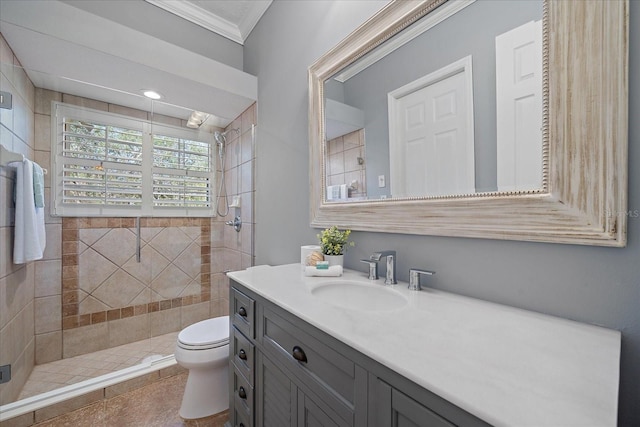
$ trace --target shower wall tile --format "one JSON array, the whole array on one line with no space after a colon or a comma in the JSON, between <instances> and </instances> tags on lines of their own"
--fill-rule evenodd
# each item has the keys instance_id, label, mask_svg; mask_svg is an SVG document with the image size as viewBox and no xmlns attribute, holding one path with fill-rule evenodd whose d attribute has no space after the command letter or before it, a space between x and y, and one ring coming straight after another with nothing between
<instances>
[{"instance_id":1,"label":"shower wall tile","mask_svg":"<svg viewBox=\"0 0 640 427\"><path fill-rule=\"evenodd\" d=\"M147 112L140 110L113 104L108 104L108 111L111 113L123 115L130 117L139 119L144 120L148 120L149 116Z\"/></svg>"},{"instance_id":2,"label":"shower wall tile","mask_svg":"<svg viewBox=\"0 0 640 427\"><path fill-rule=\"evenodd\" d=\"M254 155L254 151L252 134L250 128L249 131L242 134L241 139L241 163L245 163L253 159Z\"/></svg>"},{"instance_id":3,"label":"shower wall tile","mask_svg":"<svg viewBox=\"0 0 640 427\"><path fill-rule=\"evenodd\" d=\"M152 337L162 335L170 332L179 331L181 328L181 309L179 308L172 309L154 312L149 314L150 332Z\"/></svg>"},{"instance_id":4,"label":"shower wall tile","mask_svg":"<svg viewBox=\"0 0 640 427\"><path fill-rule=\"evenodd\" d=\"M47 363L62 359L62 330L53 332L35 335L35 365Z\"/></svg>"},{"instance_id":5,"label":"shower wall tile","mask_svg":"<svg viewBox=\"0 0 640 427\"><path fill-rule=\"evenodd\" d=\"M181 329L200 321L211 317L210 310L210 302L202 302L202 303L185 306L181 308Z\"/></svg>"},{"instance_id":6,"label":"shower wall tile","mask_svg":"<svg viewBox=\"0 0 640 427\"><path fill-rule=\"evenodd\" d=\"M22 267L14 272L5 276L0 279L0 315L0 328L2 328L14 319L27 305L33 301L34 293L33 276L30 277L27 267Z\"/></svg>"},{"instance_id":7,"label":"shower wall tile","mask_svg":"<svg viewBox=\"0 0 640 427\"><path fill-rule=\"evenodd\" d=\"M63 358L67 358L100 350L108 347L109 337L108 324L105 322L97 324L90 325L80 328L76 328L63 330Z\"/></svg>"},{"instance_id":8,"label":"shower wall tile","mask_svg":"<svg viewBox=\"0 0 640 427\"><path fill-rule=\"evenodd\" d=\"M61 329L62 314L61 305L61 297L58 295L55 296L39 297L35 299L36 316L35 317L35 333L38 334L57 331Z\"/></svg>"},{"instance_id":9,"label":"shower wall tile","mask_svg":"<svg viewBox=\"0 0 640 427\"><path fill-rule=\"evenodd\" d=\"M257 124L256 104L254 103L241 114L241 133L243 134L250 133L252 124Z\"/></svg>"},{"instance_id":10,"label":"shower wall tile","mask_svg":"<svg viewBox=\"0 0 640 427\"><path fill-rule=\"evenodd\" d=\"M240 243L240 234L232 227L227 227L224 232L225 249L238 250Z\"/></svg>"},{"instance_id":11,"label":"shower wall tile","mask_svg":"<svg viewBox=\"0 0 640 427\"><path fill-rule=\"evenodd\" d=\"M0 385L0 400L5 404L16 400L21 390L22 386L27 380L34 366L34 341L32 336L30 341L26 344L24 349L15 359L12 364L12 379L10 382Z\"/></svg>"},{"instance_id":12,"label":"shower wall tile","mask_svg":"<svg viewBox=\"0 0 640 427\"><path fill-rule=\"evenodd\" d=\"M151 240L150 245L161 254L171 261L182 253L192 242L191 238L178 228L172 228L166 227Z\"/></svg>"},{"instance_id":13,"label":"shower wall tile","mask_svg":"<svg viewBox=\"0 0 640 427\"><path fill-rule=\"evenodd\" d=\"M229 300L227 299L220 299L218 300L217 301L217 306L216 310L218 314L216 315L219 316L224 316L229 315Z\"/></svg>"},{"instance_id":14,"label":"shower wall tile","mask_svg":"<svg viewBox=\"0 0 640 427\"><path fill-rule=\"evenodd\" d=\"M118 307L125 307L131 305L134 300L145 288L144 284L122 270L118 270L98 286L99 287L92 292L92 296L102 302L109 307L113 308Z\"/></svg>"},{"instance_id":15,"label":"shower wall tile","mask_svg":"<svg viewBox=\"0 0 640 427\"><path fill-rule=\"evenodd\" d=\"M242 253L241 256L241 268L244 269L248 268L254 265L254 258L249 254Z\"/></svg>"},{"instance_id":16,"label":"shower wall tile","mask_svg":"<svg viewBox=\"0 0 640 427\"><path fill-rule=\"evenodd\" d=\"M224 263L227 270L233 271L237 271L241 269L241 253L235 250L227 249L224 255Z\"/></svg>"},{"instance_id":17,"label":"shower wall tile","mask_svg":"<svg viewBox=\"0 0 640 427\"><path fill-rule=\"evenodd\" d=\"M231 129L238 129L242 132L242 115L240 115L234 119L231 124L230 124L223 130L228 131ZM235 132L231 132L229 133L233 133L232 137L236 138L236 134Z\"/></svg>"},{"instance_id":18,"label":"shower wall tile","mask_svg":"<svg viewBox=\"0 0 640 427\"><path fill-rule=\"evenodd\" d=\"M144 315L142 316L130 317L109 322L109 338L108 347L113 347L149 338L150 337L149 320L149 315Z\"/></svg>"},{"instance_id":19,"label":"shower wall tile","mask_svg":"<svg viewBox=\"0 0 640 427\"><path fill-rule=\"evenodd\" d=\"M85 98L68 94L62 94L62 102L74 105L81 107L89 108L102 111L109 111L109 104L104 102L93 100L94 99Z\"/></svg>"},{"instance_id":20,"label":"shower wall tile","mask_svg":"<svg viewBox=\"0 0 640 427\"><path fill-rule=\"evenodd\" d=\"M211 250L211 273L222 273L225 269L224 255L226 251L224 248L215 248Z\"/></svg>"},{"instance_id":21,"label":"shower wall tile","mask_svg":"<svg viewBox=\"0 0 640 427\"><path fill-rule=\"evenodd\" d=\"M252 248L253 226L251 223L244 223L240 233L240 243L237 248L244 254L252 255Z\"/></svg>"},{"instance_id":22,"label":"shower wall tile","mask_svg":"<svg viewBox=\"0 0 640 427\"><path fill-rule=\"evenodd\" d=\"M118 267L92 248L89 248L79 256L79 278L80 288L89 294L93 293L96 289L116 271L117 271Z\"/></svg>"},{"instance_id":23,"label":"shower wall tile","mask_svg":"<svg viewBox=\"0 0 640 427\"><path fill-rule=\"evenodd\" d=\"M175 265L169 265L151 284L151 289L159 294L162 299L170 299L178 297L184 289L190 282L190 277L186 274Z\"/></svg>"},{"instance_id":24,"label":"shower wall tile","mask_svg":"<svg viewBox=\"0 0 640 427\"><path fill-rule=\"evenodd\" d=\"M35 150L47 152L51 152L51 119L50 115L39 114L35 114L34 117L35 145Z\"/></svg>"},{"instance_id":25,"label":"shower wall tile","mask_svg":"<svg viewBox=\"0 0 640 427\"><path fill-rule=\"evenodd\" d=\"M349 190L349 197L366 197L366 165L364 161L365 151L365 146L364 129L359 130L331 140L327 142L327 150L329 154L327 166L327 185L339 185L344 184L351 185L354 180L356 182L355 188Z\"/></svg>"},{"instance_id":26,"label":"shower wall tile","mask_svg":"<svg viewBox=\"0 0 640 427\"><path fill-rule=\"evenodd\" d=\"M46 236L46 245L42 259L44 260L61 259L61 249L62 245L61 240L61 224L45 224Z\"/></svg>"},{"instance_id":27,"label":"shower wall tile","mask_svg":"<svg viewBox=\"0 0 640 427\"><path fill-rule=\"evenodd\" d=\"M174 264L183 272L193 279L199 275L201 271L201 260L202 250L200 244L196 242L194 242L174 260Z\"/></svg>"},{"instance_id":28,"label":"shower wall tile","mask_svg":"<svg viewBox=\"0 0 640 427\"><path fill-rule=\"evenodd\" d=\"M51 116L51 102L55 101L62 102L62 94L58 92L40 88L35 88L35 113Z\"/></svg>"},{"instance_id":29,"label":"shower wall tile","mask_svg":"<svg viewBox=\"0 0 640 427\"><path fill-rule=\"evenodd\" d=\"M113 228L91 246L93 249L116 265L121 265L131 258L135 256L136 252L136 235L129 230L124 228Z\"/></svg>"},{"instance_id":30,"label":"shower wall tile","mask_svg":"<svg viewBox=\"0 0 640 427\"><path fill-rule=\"evenodd\" d=\"M241 176L240 193L244 193L252 191L253 187L253 168L252 162L247 162L240 165L241 170L240 174Z\"/></svg>"},{"instance_id":31,"label":"shower wall tile","mask_svg":"<svg viewBox=\"0 0 640 427\"><path fill-rule=\"evenodd\" d=\"M45 261L35 261L35 296L40 297L57 295L61 295L61 284L62 264L62 260L49 260Z\"/></svg>"},{"instance_id":32,"label":"shower wall tile","mask_svg":"<svg viewBox=\"0 0 640 427\"><path fill-rule=\"evenodd\" d=\"M241 218L244 223L253 223L254 214L253 213L253 190L252 192L246 193L241 194Z\"/></svg>"}]
</instances>

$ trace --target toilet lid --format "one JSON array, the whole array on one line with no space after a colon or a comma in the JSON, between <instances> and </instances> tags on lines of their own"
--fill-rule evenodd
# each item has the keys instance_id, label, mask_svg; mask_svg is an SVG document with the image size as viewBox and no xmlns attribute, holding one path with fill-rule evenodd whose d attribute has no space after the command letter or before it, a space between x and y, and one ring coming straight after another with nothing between
<instances>
[{"instance_id":1,"label":"toilet lid","mask_svg":"<svg viewBox=\"0 0 640 427\"><path fill-rule=\"evenodd\" d=\"M191 325L181 331L178 336L178 345L184 348L191 349L198 349L218 347L227 344L229 340L229 316L222 316L201 321Z\"/></svg>"}]
</instances>

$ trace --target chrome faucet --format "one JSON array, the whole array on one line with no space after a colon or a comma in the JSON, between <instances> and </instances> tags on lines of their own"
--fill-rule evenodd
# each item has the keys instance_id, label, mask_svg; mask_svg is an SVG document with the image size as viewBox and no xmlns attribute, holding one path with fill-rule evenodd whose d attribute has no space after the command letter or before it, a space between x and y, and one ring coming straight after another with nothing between
<instances>
[{"instance_id":1,"label":"chrome faucet","mask_svg":"<svg viewBox=\"0 0 640 427\"><path fill-rule=\"evenodd\" d=\"M376 280L380 277L378 277L377 268L377 261L369 259L363 259L360 261L369 265L369 274L368 279L371 280Z\"/></svg>"},{"instance_id":2,"label":"chrome faucet","mask_svg":"<svg viewBox=\"0 0 640 427\"><path fill-rule=\"evenodd\" d=\"M436 272L427 270L420 269L410 269L410 275L408 289L410 290L414 290L418 291L422 289L421 287L420 280L421 275L434 275Z\"/></svg>"},{"instance_id":3,"label":"chrome faucet","mask_svg":"<svg viewBox=\"0 0 640 427\"><path fill-rule=\"evenodd\" d=\"M395 271L396 269L396 251L387 250L389 251L383 251L377 252L371 255L370 258L371 261L379 261L381 258L386 257L386 266L387 266L385 282L383 282L387 285L393 285L397 284Z\"/></svg>"}]
</instances>

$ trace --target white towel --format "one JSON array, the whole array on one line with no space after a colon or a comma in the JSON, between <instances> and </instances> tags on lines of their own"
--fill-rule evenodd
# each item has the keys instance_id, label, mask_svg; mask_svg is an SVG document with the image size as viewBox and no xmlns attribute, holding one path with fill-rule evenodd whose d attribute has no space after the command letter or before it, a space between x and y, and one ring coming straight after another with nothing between
<instances>
[{"instance_id":1,"label":"white towel","mask_svg":"<svg viewBox=\"0 0 640 427\"><path fill-rule=\"evenodd\" d=\"M337 277L342 276L343 272L343 267L340 265L329 266L329 269L318 269L314 266L309 266L305 267L304 274L306 276L314 276L333 277Z\"/></svg>"},{"instance_id":2,"label":"white towel","mask_svg":"<svg viewBox=\"0 0 640 427\"><path fill-rule=\"evenodd\" d=\"M44 208L44 173L42 168L36 163L32 162L33 172L33 188L35 204L36 208Z\"/></svg>"},{"instance_id":3,"label":"white towel","mask_svg":"<svg viewBox=\"0 0 640 427\"><path fill-rule=\"evenodd\" d=\"M26 160L23 162L17 162L10 164L16 167L15 206L14 245L13 258L14 264L22 264L42 258L46 243L46 239L44 219L44 208L36 208L34 196L33 177L33 165L31 161Z\"/></svg>"}]
</instances>

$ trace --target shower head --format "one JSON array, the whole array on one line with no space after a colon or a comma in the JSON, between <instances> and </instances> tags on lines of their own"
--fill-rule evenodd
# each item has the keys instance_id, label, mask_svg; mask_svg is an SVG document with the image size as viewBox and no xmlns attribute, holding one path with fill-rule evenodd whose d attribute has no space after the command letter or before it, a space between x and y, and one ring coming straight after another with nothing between
<instances>
[{"instance_id":1,"label":"shower head","mask_svg":"<svg viewBox=\"0 0 640 427\"><path fill-rule=\"evenodd\" d=\"M222 133L218 131L214 132L214 137L218 145L223 145L227 142L226 141L225 133Z\"/></svg>"},{"instance_id":2,"label":"shower head","mask_svg":"<svg viewBox=\"0 0 640 427\"><path fill-rule=\"evenodd\" d=\"M214 134L214 140L215 138L217 144L223 146L226 144L226 136L229 132L233 131L237 133L239 136L240 132L239 128L233 128L223 132L215 131Z\"/></svg>"}]
</instances>

